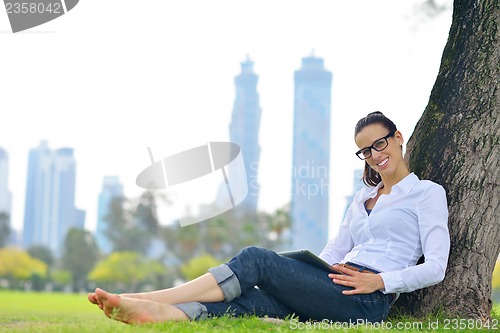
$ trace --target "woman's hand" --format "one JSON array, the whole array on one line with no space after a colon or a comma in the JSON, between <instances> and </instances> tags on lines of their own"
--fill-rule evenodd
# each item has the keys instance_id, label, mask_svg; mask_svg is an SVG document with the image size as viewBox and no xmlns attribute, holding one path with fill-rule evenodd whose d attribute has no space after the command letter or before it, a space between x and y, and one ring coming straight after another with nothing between
<instances>
[{"instance_id":1,"label":"woman's hand","mask_svg":"<svg viewBox=\"0 0 500 333\"><path fill-rule=\"evenodd\" d=\"M330 273L328 276L332 279L333 283L350 287L355 288L351 290L344 290L343 294L347 295L362 294L368 294L378 290L383 290L385 287L382 277L378 274L371 274L359 272L343 267L337 265L333 265L332 268L344 274L338 274Z\"/></svg>"}]
</instances>

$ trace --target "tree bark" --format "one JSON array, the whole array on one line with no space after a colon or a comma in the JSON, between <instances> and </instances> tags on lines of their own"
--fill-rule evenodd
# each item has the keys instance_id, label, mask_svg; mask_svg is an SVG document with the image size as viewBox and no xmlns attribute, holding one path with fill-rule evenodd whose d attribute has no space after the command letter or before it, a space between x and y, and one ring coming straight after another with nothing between
<instances>
[{"instance_id":1,"label":"tree bark","mask_svg":"<svg viewBox=\"0 0 500 333\"><path fill-rule=\"evenodd\" d=\"M440 284L409 294L403 294L396 303L392 313L403 313L418 317L439 313L452 317L489 319L491 309L491 282L493 269L500 250L500 163L500 125L499 121L500 105L500 91L499 87L500 73L500 0L455 0L449 37L443 53L440 69L427 106L408 143L406 158L411 169L422 179L430 179L440 184L446 189L449 208L449 227L451 239L451 248L445 280Z\"/></svg>"}]
</instances>

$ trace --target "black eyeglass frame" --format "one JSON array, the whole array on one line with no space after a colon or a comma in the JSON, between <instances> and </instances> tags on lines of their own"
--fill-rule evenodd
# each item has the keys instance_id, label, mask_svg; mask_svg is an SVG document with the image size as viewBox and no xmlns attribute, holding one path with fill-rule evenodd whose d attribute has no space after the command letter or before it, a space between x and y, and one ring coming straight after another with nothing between
<instances>
[{"instance_id":1,"label":"black eyeglass frame","mask_svg":"<svg viewBox=\"0 0 500 333\"><path fill-rule=\"evenodd\" d=\"M366 159L371 157L372 155L372 149L379 152L384 150L385 149L386 149L389 144L387 139L393 136L398 131L396 130L390 132L385 136L376 140L375 140L373 145L366 147L363 148L359 150L355 153L358 158L362 160L366 160ZM382 149L378 149L374 147L374 144L375 144L381 140L385 140L386 144ZM370 152L369 156L365 157L362 153L362 151L370 148Z\"/></svg>"}]
</instances>

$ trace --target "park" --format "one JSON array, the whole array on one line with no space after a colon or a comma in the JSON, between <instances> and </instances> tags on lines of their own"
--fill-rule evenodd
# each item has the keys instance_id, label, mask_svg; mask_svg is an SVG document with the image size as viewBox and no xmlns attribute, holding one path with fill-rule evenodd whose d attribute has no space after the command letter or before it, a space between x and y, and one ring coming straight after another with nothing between
<instances>
[{"instance_id":1,"label":"park","mask_svg":"<svg viewBox=\"0 0 500 333\"><path fill-rule=\"evenodd\" d=\"M0 332L158 332L162 331L187 332L288 332L300 330L322 331L329 330L352 332L402 331L437 332L460 331L468 332L500 330L500 305L492 300L500 279L494 273L500 251L500 164L500 88L500 0L461 1L454 0L453 18L447 43L444 49L438 74L427 105L408 143L405 158L409 166L420 178L435 181L445 188L448 202L451 249L444 281L433 286L402 295L391 309L387 322L377 324L360 322L347 323L327 322L303 322L290 318L278 321L271 318L233 318L229 316L202 321L178 323L172 322L133 326L110 320L95 306L87 301L86 294L79 292L85 284L83 280L73 281L75 293L58 291L51 293L0 289ZM27 263L39 277L47 273L43 264L35 260ZM157 277L162 270L151 263L140 261ZM10 286L18 286L11 272L4 272L2 278L12 280ZM102 279L111 289L114 281ZM76 257L68 258L69 266L76 261ZM94 281L99 281L98 271L94 273ZM193 248L189 240L182 245ZM317 187L308 191L321 191ZM181 260L188 262L188 255ZM75 239L84 239L76 234Z\"/></svg>"}]
</instances>

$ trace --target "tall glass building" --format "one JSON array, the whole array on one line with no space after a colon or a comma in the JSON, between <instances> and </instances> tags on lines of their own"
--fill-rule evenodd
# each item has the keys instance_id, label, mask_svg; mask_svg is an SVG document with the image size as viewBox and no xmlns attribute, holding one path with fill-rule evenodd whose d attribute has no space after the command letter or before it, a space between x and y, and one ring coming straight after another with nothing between
<instances>
[{"instance_id":1,"label":"tall glass building","mask_svg":"<svg viewBox=\"0 0 500 333\"><path fill-rule=\"evenodd\" d=\"M123 197L123 186L120 181L118 176L104 176L102 189L99 195L98 202L98 217L95 238L100 251L106 254L111 253L112 249L112 245L106 235L108 225L107 218L110 212L110 205L113 199L120 197Z\"/></svg>"},{"instance_id":2,"label":"tall glass building","mask_svg":"<svg viewBox=\"0 0 500 333\"><path fill-rule=\"evenodd\" d=\"M293 143L291 215L292 223L292 244L295 249L307 249L314 253L319 254L328 241L329 193L330 125L331 93L332 74L324 68L324 60L312 55L302 59L302 66L300 70L295 71L294 80L295 85L294 96L294 120Z\"/></svg>"},{"instance_id":3,"label":"tall glass building","mask_svg":"<svg viewBox=\"0 0 500 333\"><path fill-rule=\"evenodd\" d=\"M258 174L260 154L260 147L258 142L261 114L261 110L259 102L259 95L257 91L258 76L253 71L254 62L247 56L247 60L241 63L241 73L234 80L236 93L230 126L230 141L239 145L241 149L244 161L247 179L248 189L248 194L246 198L236 209L240 212L256 213L260 188L258 181Z\"/></svg>"},{"instance_id":4,"label":"tall glass building","mask_svg":"<svg viewBox=\"0 0 500 333\"><path fill-rule=\"evenodd\" d=\"M0 149L0 214L5 214L7 215L10 232L9 240L6 241L9 243L16 244L16 232L12 229L11 206L12 195L8 187L8 178L9 180L8 171L9 159L7 151L1 148Z\"/></svg>"},{"instance_id":5,"label":"tall glass building","mask_svg":"<svg viewBox=\"0 0 500 333\"><path fill-rule=\"evenodd\" d=\"M9 161L8 154L4 149L0 148L0 213L4 213L10 216L11 212L11 193L8 187L8 165Z\"/></svg>"},{"instance_id":6,"label":"tall glass building","mask_svg":"<svg viewBox=\"0 0 500 333\"><path fill-rule=\"evenodd\" d=\"M50 150L46 141L42 141L37 148L31 149L29 155L23 235L23 246L27 248L34 245L41 245L49 247L56 256L62 255L63 246L67 231L72 227L83 228L85 215L84 211L76 209L74 201L75 195L76 162L73 156L73 148L63 148L55 150Z\"/></svg>"}]
</instances>

